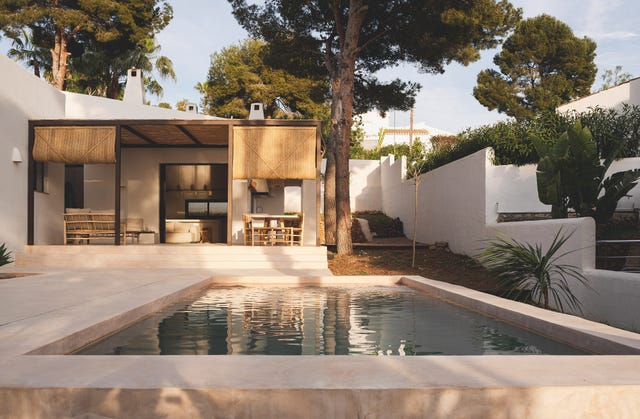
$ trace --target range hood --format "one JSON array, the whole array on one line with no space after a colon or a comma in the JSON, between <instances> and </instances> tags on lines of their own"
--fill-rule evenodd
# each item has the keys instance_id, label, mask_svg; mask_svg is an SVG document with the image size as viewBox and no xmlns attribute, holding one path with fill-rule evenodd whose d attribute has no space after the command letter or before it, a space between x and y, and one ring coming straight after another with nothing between
<instances>
[{"instance_id":1,"label":"range hood","mask_svg":"<svg viewBox=\"0 0 640 419\"><path fill-rule=\"evenodd\" d=\"M251 179L249 182L249 187L252 193L253 194L257 194L266 195L270 192L269 191L268 183L266 179Z\"/></svg>"}]
</instances>

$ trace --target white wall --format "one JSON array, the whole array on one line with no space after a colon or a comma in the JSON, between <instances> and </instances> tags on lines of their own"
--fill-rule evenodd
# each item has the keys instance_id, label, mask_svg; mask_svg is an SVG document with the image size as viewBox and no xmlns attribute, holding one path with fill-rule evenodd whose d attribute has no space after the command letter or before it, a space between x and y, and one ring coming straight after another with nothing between
<instances>
[{"instance_id":1,"label":"white wall","mask_svg":"<svg viewBox=\"0 0 640 419\"><path fill-rule=\"evenodd\" d=\"M574 111L579 112L583 112L587 111L591 108L599 107L604 108L619 108L625 103L631 105L640 105L640 77L630 81L608 89L565 104L557 108L557 111L563 113Z\"/></svg>"},{"instance_id":2,"label":"white wall","mask_svg":"<svg viewBox=\"0 0 640 419\"><path fill-rule=\"evenodd\" d=\"M316 246L317 230L316 232L317 220L317 216L316 195L316 180L303 180L301 189L302 205L302 211L304 214L303 237L303 244L306 246Z\"/></svg>"},{"instance_id":3,"label":"white wall","mask_svg":"<svg viewBox=\"0 0 640 419\"><path fill-rule=\"evenodd\" d=\"M375 160L349 160L350 174L350 205L352 211L380 210L382 206L382 188L381 161ZM326 158L321 161L321 171L324 176L326 166ZM324 197L324 184L321 185L321 197ZM323 212L323 201L321 198L321 212Z\"/></svg>"},{"instance_id":4,"label":"white wall","mask_svg":"<svg viewBox=\"0 0 640 419\"><path fill-rule=\"evenodd\" d=\"M501 210L524 212L544 210L537 198L535 179L535 166L493 166L491 159L492 153L490 149L485 149L420 176L419 186L419 216L417 232L418 241L428 243L445 240L454 252L475 256L486 244L486 239L494 238L498 231L521 242L542 244L543 249L547 249L556 233L561 229L564 235L572 234L560 252L571 252L558 261L580 268L589 281L590 289L573 280L570 284L572 291L583 304L583 317L640 332L640 274L609 272L595 269L595 222L590 218L580 218L502 223L496 223L496 201ZM413 223L414 182L404 179L404 161L386 157L381 163L382 211L393 217L400 217L403 222L406 235L411 238ZM611 169L615 171L638 166L638 159L628 159L617 162Z\"/></svg>"},{"instance_id":5,"label":"white wall","mask_svg":"<svg viewBox=\"0 0 640 419\"><path fill-rule=\"evenodd\" d=\"M145 105L100 97L68 92L64 92L66 103L66 118L69 119L221 119L206 115L180 111Z\"/></svg>"},{"instance_id":6,"label":"white wall","mask_svg":"<svg viewBox=\"0 0 640 419\"><path fill-rule=\"evenodd\" d=\"M244 229L243 214L251 212L251 196L248 185L248 180L232 180L232 192L233 196L232 207L232 244L244 244Z\"/></svg>"},{"instance_id":7,"label":"white wall","mask_svg":"<svg viewBox=\"0 0 640 419\"><path fill-rule=\"evenodd\" d=\"M376 160L350 160L350 199L352 211L378 210L381 206L380 162Z\"/></svg>"},{"instance_id":8,"label":"white wall","mask_svg":"<svg viewBox=\"0 0 640 419\"><path fill-rule=\"evenodd\" d=\"M0 178L2 182L2 199L0 199L0 219L3 225L0 239L12 252L21 251L27 240L28 149L28 123L29 119L58 118L64 117L65 106L64 95L42 80L37 78L6 56L0 54L0 157ZM35 201L35 218L40 220L40 225L36 226L35 235L36 243L57 240L61 243L63 202L57 192L53 193L37 194ZM23 163L12 163L11 158L13 147L18 147L23 159ZM58 181L59 171L54 167L49 169L51 186ZM52 221L57 221L57 229Z\"/></svg>"},{"instance_id":9,"label":"white wall","mask_svg":"<svg viewBox=\"0 0 640 419\"><path fill-rule=\"evenodd\" d=\"M34 244L64 244L63 231L64 195L65 173L64 164L59 164L49 163L47 166L47 177L46 181L45 192L35 192L34 197ZM26 230L26 223L22 227Z\"/></svg>"},{"instance_id":10,"label":"white wall","mask_svg":"<svg viewBox=\"0 0 640 419\"><path fill-rule=\"evenodd\" d=\"M586 317L593 320L640 333L640 274L634 273L607 271L607 270L585 269L584 274L588 279L592 292L582 292L577 296L583 304Z\"/></svg>"},{"instance_id":11,"label":"white wall","mask_svg":"<svg viewBox=\"0 0 640 419\"><path fill-rule=\"evenodd\" d=\"M459 160L419 176L418 201L418 211L419 215L416 237L419 242L432 243L439 241L447 241L452 251L458 253L475 254L481 245L481 240L485 238L486 208L486 195L485 174L490 155L489 149L485 149ZM382 211L392 217L398 217L403 221L405 236L413 237L413 228L415 193L415 184L413 180L406 180L405 158L396 161L391 157L386 157L381 161L382 185Z\"/></svg>"},{"instance_id":12,"label":"white wall","mask_svg":"<svg viewBox=\"0 0 640 419\"><path fill-rule=\"evenodd\" d=\"M544 205L538 200L536 177L536 165L517 166L513 165L503 165L499 166L487 165L487 213L488 221L497 221L498 212L550 212L550 205Z\"/></svg>"},{"instance_id":13,"label":"white wall","mask_svg":"<svg viewBox=\"0 0 640 419\"><path fill-rule=\"evenodd\" d=\"M95 164L84 166L84 208L95 210L109 210L113 211L115 207L115 165L111 164ZM126 216L126 206L121 200L121 215L124 217ZM122 194L121 199L122 200L127 194Z\"/></svg>"}]
</instances>

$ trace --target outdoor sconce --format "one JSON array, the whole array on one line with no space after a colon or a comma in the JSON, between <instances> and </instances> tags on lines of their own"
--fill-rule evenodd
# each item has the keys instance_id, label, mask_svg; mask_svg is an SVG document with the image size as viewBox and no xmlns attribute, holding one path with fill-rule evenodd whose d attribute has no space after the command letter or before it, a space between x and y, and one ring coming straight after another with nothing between
<instances>
[{"instance_id":1,"label":"outdoor sconce","mask_svg":"<svg viewBox=\"0 0 640 419\"><path fill-rule=\"evenodd\" d=\"M19 163L23 162L23 158L21 153L19 149L17 147L13 147L12 154L12 162L15 163Z\"/></svg>"}]
</instances>

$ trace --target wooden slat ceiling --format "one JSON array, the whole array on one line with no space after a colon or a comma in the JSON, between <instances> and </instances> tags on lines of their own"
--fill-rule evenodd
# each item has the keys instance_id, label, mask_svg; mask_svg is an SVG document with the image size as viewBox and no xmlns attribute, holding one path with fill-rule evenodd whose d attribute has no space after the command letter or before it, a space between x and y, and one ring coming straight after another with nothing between
<instances>
[{"instance_id":1,"label":"wooden slat ceiling","mask_svg":"<svg viewBox=\"0 0 640 419\"><path fill-rule=\"evenodd\" d=\"M150 146L195 146L199 145L210 146L224 146L228 145L228 127L225 125L193 125L149 124L147 125L139 124L133 125L123 125L121 132L121 142L123 145Z\"/></svg>"}]
</instances>

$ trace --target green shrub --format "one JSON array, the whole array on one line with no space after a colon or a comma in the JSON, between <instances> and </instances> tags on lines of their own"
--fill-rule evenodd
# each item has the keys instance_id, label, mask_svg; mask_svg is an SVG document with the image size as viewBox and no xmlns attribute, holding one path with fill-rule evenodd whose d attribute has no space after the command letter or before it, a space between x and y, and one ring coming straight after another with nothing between
<instances>
[{"instance_id":1,"label":"green shrub","mask_svg":"<svg viewBox=\"0 0 640 419\"><path fill-rule=\"evenodd\" d=\"M6 248L5 243L0 244L0 266L8 264L12 262L11 252Z\"/></svg>"},{"instance_id":2,"label":"green shrub","mask_svg":"<svg viewBox=\"0 0 640 419\"><path fill-rule=\"evenodd\" d=\"M533 139L538 138L545 142L551 143L579 120L586 126L590 127L600 158L604 159L623 142L622 149L618 157L640 157L640 107L626 105L618 110L595 108L587 112L573 113L566 115L550 112L541 114L531 119L518 121L510 120L474 129L469 129L459 134L456 142L451 145L446 145L426 155L422 168L423 172L429 171L474 153L488 147L492 147L495 153L494 164L502 165L507 164L524 165L538 162L539 157L533 145Z\"/></svg>"},{"instance_id":3,"label":"green shrub","mask_svg":"<svg viewBox=\"0 0 640 419\"><path fill-rule=\"evenodd\" d=\"M379 211L359 211L352 214L356 218L362 218L368 221L371 232L375 233L376 237L404 237L403 222L398 218L392 218Z\"/></svg>"}]
</instances>

